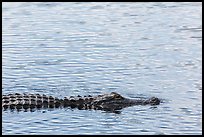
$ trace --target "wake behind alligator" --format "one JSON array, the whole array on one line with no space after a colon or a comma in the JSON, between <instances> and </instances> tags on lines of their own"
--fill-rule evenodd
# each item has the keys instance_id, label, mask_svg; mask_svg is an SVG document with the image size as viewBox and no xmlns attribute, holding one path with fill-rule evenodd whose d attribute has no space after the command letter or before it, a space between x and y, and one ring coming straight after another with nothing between
<instances>
[{"instance_id":1,"label":"wake behind alligator","mask_svg":"<svg viewBox=\"0 0 204 137\"><path fill-rule=\"evenodd\" d=\"M120 110L124 108L136 105L159 105L161 100L156 97L152 97L148 99L132 99L126 98L115 92L111 92L111 93L94 96L89 95L87 96L83 96L83 97L79 95L77 96L64 97L63 99L60 99L56 97L45 95L35 94L31 94L23 93L25 94L16 93L4 95L2 95L2 110L18 110L16 111L25 110L45 109L48 108L67 108L65 107L73 108L77 108L81 110L86 110L90 109L99 110L110 111L112 112Z\"/></svg>"}]
</instances>

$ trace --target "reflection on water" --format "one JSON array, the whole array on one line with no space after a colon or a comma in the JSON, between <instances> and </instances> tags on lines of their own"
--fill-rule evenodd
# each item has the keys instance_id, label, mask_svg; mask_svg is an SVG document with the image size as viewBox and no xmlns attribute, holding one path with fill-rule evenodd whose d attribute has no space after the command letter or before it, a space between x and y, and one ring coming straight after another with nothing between
<instances>
[{"instance_id":1,"label":"reflection on water","mask_svg":"<svg viewBox=\"0 0 204 137\"><path fill-rule=\"evenodd\" d=\"M59 97L91 94L94 95L102 93L115 91L130 98L145 97L155 96L163 99L163 103L155 108L148 106L136 106L123 109L120 114L108 113L92 110L63 109L45 110L30 112L2 111L2 134L152 134L202 134L202 105L201 101L202 93L202 66L201 52L202 46L202 41L201 3L162 3L158 2L148 3L111 3L107 2L103 3L41 3L4 3L2 7L2 20L3 24L2 39L2 82L2 93L24 92L46 94Z\"/></svg>"}]
</instances>

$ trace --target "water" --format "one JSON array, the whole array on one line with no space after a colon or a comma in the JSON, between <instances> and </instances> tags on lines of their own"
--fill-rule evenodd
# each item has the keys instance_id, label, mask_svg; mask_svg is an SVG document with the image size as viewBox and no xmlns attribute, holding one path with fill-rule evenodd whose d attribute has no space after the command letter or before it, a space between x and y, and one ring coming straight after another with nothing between
<instances>
[{"instance_id":1,"label":"water","mask_svg":"<svg viewBox=\"0 0 204 137\"><path fill-rule=\"evenodd\" d=\"M114 134L145 134L149 135L158 134L202 134L202 42L202 3L113 3L19 3L4 3L2 8L3 14L2 20L3 26L2 39L2 82L2 93L24 92L45 94L60 97L74 95L95 95L115 91L128 98L145 97L155 96L163 99L163 103L157 107L145 106L136 106L123 109L120 114L91 110L64 109L42 110L31 112L2 111L2 134Z\"/></svg>"}]
</instances>

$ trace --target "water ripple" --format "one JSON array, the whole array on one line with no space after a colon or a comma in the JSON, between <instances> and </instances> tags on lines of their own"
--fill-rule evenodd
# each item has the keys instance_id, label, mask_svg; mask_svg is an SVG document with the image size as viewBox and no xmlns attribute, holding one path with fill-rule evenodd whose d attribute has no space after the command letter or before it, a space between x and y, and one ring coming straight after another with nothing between
<instances>
[{"instance_id":1,"label":"water ripple","mask_svg":"<svg viewBox=\"0 0 204 137\"><path fill-rule=\"evenodd\" d=\"M126 97L137 99L142 98L146 99L152 96L160 97L162 100L161 104L155 107L149 106L137 106L126 108L117 113L108 113L103 111L68 109L38 110L33 112L29 112L2 111L2 134L85 134L89 135L98 134L138 134L142 135L165 134L202 134L202 57L202 19L202 3L177 3L173 2L167 3L160 2L144 3L114 3L110 2L100 3L86 3L80 2L64 3L58 2L10 3L2 2L2 13L2 93L9 93L17 92L24 93L39 93L59 97L90 94L95 95L103 93L118 92Z\"/></svg>"}]
</instances>

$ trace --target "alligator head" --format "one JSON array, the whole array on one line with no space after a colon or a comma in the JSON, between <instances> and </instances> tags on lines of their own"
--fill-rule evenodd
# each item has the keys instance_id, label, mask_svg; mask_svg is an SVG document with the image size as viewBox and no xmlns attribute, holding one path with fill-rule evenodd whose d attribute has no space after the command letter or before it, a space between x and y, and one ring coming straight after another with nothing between
<instances>
[{"instance_id":1,"label":"alligator head","mask_svg":"<svg viewBox=\"0 0 204 137\"><path fill-rule=\"evenodd\" d=\"M146 100L140 99L132 99L126 98L115 92L111 92L110 94L99 95L100 97L96 98L98 99L93 102L94 103L93 105L99 109L110 111L113 110L118 110L123 109L123 108L132 106L137 105L159 105L160 103L160 99L156 98L157 97L152 97Z\"/></svg>"}]
</instances>

